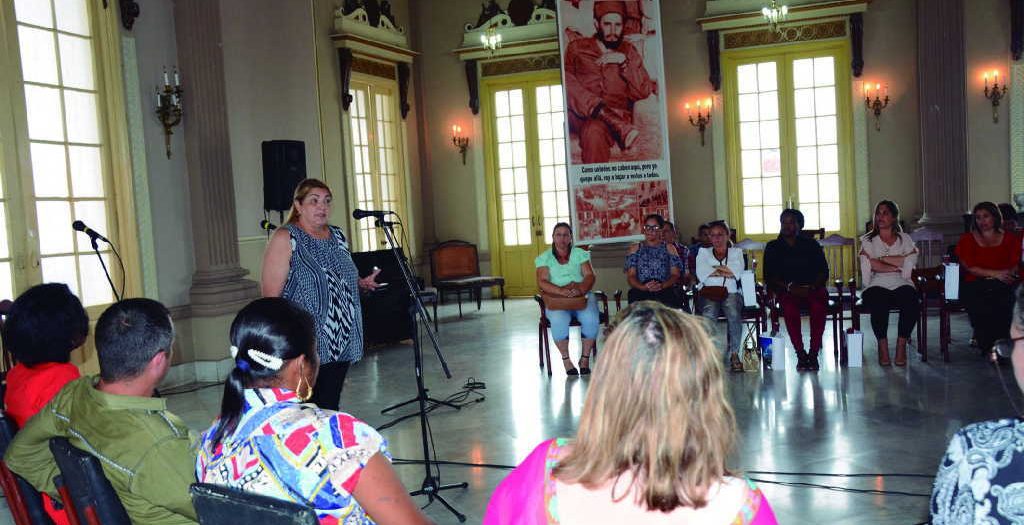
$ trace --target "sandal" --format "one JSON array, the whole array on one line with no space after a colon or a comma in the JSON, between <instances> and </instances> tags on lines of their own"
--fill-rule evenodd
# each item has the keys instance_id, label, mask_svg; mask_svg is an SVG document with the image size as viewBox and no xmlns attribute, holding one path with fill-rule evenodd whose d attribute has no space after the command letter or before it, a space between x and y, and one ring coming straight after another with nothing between
<instances>
[{"instance_id":1,"label":"sandal","mask_svg":"<svg viewBox=\"0 0 1024 525\"><path fill-rule=\"evenodd\" d=\"M591 374L591 369L589 368L589 364L590 356L589 355L585 356L581 356L579 364L579 375L587 375ZM585 361L587 366L583 366Z\"/></svg>"},{"instance_id":2,"label":"sandal","mask_svg":"<svg viewBox=\"0 0 1024 525\"><path fill-rule=\"evenodd\" d=\"M571 358L569 356L565 356L561 358L563 362L563 366L566 366L566 374L569 376L576 376L580 375L579 372L572 364ZM568 366L565 364L568 363Z\"/></svg>"}]
</instances>

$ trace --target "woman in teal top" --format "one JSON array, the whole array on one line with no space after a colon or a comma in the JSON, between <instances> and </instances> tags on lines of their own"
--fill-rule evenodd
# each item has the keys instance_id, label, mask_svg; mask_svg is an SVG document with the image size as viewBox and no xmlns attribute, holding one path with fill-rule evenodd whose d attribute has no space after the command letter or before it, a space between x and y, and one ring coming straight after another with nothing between
<instances>
[{"instance_id":1,"label":"woman in teal top","mask_svg":"<svg viewBox=\"0 0 1024 525\"><path fill-rule=\"evenodd\" d=\"M595 297L590 291L596 279L590 260L589 252L572 246L572 230L569 224L561 222L554 226L552 248L541 253L535 260L538 285L545 294L568 297L578 297L584 294L587 298L586 308L579 310L547 310L547 316L551 324L551 331L568 375L573 376L590 374L589 358L596 344L599 322L599 314ZM573 317L580 321L582 336L582 353L579 363L579 371L574 367L568 350L569 325Z\"/></svg>"}]
</instances>

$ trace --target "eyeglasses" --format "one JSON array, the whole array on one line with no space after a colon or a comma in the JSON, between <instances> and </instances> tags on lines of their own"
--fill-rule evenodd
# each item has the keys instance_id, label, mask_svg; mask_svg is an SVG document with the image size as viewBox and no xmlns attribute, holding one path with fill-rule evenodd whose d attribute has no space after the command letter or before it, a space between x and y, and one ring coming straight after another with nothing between
<instances>
[{"instance_id":1,"label":"eyeglasses","mask_svg":"<svg viewBox=\"0 0 1024 525\"><path fill-rule=\"evenodd\" d=\"M1005 339L1001 339L997 340L993 343L992 352L1002 358L1010 358L1013 352L1016 342L1019 341L1024 340L1024 337L1015 337L1017 338Z\"/></svg>"},{"instance_id":2,"label":"eyeglasses","mask_svg":"<svg viewBox=\"0 0 1024 525\"><path fill-rule=\"evenodd\" d=\"M649 225L644 225L644 229L648 231L657 231L662 229L662 227L658 225L651 225L647 224Z\"/></svg>"}]
</instances>

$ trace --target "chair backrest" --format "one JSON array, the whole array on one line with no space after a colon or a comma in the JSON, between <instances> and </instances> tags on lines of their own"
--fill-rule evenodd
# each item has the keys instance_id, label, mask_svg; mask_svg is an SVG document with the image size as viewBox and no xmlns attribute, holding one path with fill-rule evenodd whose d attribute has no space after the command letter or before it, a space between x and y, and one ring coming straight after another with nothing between
<instances>
[{"instance_id":1,"label":"chair backrest","mask_svg":"<svg viewBox=\"0 0 1024 525\"><path fill-rule=\"evenodd\" d=\"M245 523L265 525L315 525L319 523L314 509L303 505L258 494L249 493L226 487L204 483L195 483L189 488L200 525L217 525L229 523Z\"/></svg>"},{"instance_id":2,"label":"chair backrest","mask_svg":"<svg viewBox=\"0 0 1024 525\"><path fill-rule=\"evenodd\" d=\"M475 245L461 240L450 240L442 243L430 250L430 258L432 282L468 277L475 277L480 275L478 253Z\"/></svg>"},{"instance_id":3,"label":"chair backrest","mask_svg":"<svg viewBox=\"0 0 1024 525\"><path fill-rule=\"evenodd\" d=\"M800 231L800 235L805 237L814 239L820 241L826 239L825 235L826 231L825 228L820 228L818 229L803 229Z\"/></svg>"},{"instance_id":4,"label":"chair backrest","mask_svg":"<svg viewBox=\"0 0 1024 525\"><path fill-rule=\"evenodd\" d=\"M822 246L829 269L829 284L838 281L845 282L849 279L857 277L858 258L855 252L856 244L856 239L845 237L838 234L834 234L817 242Z\"/></svg>"},{"instance_id":5,"label":"chair backrest","mask_svg":"<svg viewBox=\"0 0 1024 525\"><path fill-rule=\"evenodd\" d=\"M52 525L52 521L44 509L41 496L37 490L21 477L9 470L4 462L0 459L0 484L16 525ZM0 458L2 458L17 431L17 426L9 417L0 412Z\"/></svg>"},{"instance_id":6,"label":"chair backrest","mask_svg":"<svg viewBox=\"0 0 1024 525\"><path fill-rule=\"evenodd\" d=\"M945 254L944 236L941 232L925 227L919 227L909 234L914 242L918 251L917 266L921 268L935 267L942 263L942 259Z\"/></svg>"},{"instance_id":7,"label":"chair backrest","mask_svg":"<svg viewBox=\"0 0 1024 525\"><path fill-rule=\"evenodd\" d=\"M71 445L66 438L58 437L50 439L49 445L81 523L108 525L131 525L131 521L115 490L105 475L98 458Z\"/></svg>"}]
</instances>

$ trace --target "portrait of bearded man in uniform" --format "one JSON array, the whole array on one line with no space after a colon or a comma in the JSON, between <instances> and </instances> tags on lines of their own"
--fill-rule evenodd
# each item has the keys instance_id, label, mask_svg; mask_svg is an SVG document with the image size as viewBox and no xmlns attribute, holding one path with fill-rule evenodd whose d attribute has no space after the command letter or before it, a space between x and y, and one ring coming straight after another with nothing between
<instances>
[{"instance_id":1,"label":"portrait of bearded man in uniform","mask_svg":"<svg viewBox=\"0 0 1024 525\"><path fill-rule=\"evenodd\" d=\"M641 3L633 1L599 0L593 3L593 22L595 30L593 36L585 37L580 32L567 28L567 38L571 39L566 48L564 59L564 81L568 100L570 133L578 142L582 164L605 163L612 160L612 150L616 145L623 154L630 151L644 133L652 133L637 125L634 119L634 105L656 93L656 83L651 78L644 64L644 58L628 36L635 35L642 24ZM655 151L650 158L660 158L660 151ZM629 160L643 160L634 155Z\"/></svg>"}]
</instances>

